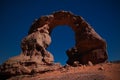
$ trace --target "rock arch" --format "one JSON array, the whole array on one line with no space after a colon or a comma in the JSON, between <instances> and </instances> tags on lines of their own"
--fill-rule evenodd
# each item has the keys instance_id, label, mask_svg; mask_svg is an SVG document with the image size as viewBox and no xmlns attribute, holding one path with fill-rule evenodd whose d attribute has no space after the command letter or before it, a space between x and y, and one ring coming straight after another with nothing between
<instances>
[{"instance_id":1,"label":"rock arch","mask_svg":"<svg viewBox=\"0 0 120 80\"><path fill-rule=\"evenodd\" d=\"M33 23L26 37L22 39L21 44L22 51L20 55L13 57L9 59L4 63L0 66L0 78L2 79L6 79L12 76L14 76L24 74L29 74L42 73L48 71L59 69L61 67L60 64L55 64L53 55L48 51L46 49L50 44L51 43L51 39L50 34L55 27L59 25L67 25L72 28L75 33L75 44L73 47L73 48L67 50L66 53L68 57L67 64L72 65L70 66L81 64L86 64L91 61L94 64L105 62L108 58L106 48L106 43L95 31L82 17L75 15L70 12L64 11L59 11L50 15L41 17Z\"/></svg>"},{"instance_id":2,"label":"rock arch","mask_svg":"<svg viewBox=\"0 0 120 80\"><path fill-rule=\"evenodd\" d=\"M73 65L74 61L78 61L81 64L87 64L89 60L90 61L95 64L103 62L107 60L106 43L95 31L82 17L78 16L66 11L59 11L47 16L43 16L38 19L38 20L34 22L29 31L28 34L27 38L23 39L22 43L22 47L23 53L27 54L24 52L26 51L30 56L29 50L23 47L28 46L26 47L31 48L39 52L40 51L36 48L40 48L40 46L43 50L43 52L42 53L47 55L48 53L49 52L45 49L50 45L51 42L50 32L51 34L51 32L56 26L61 25L67 25L71 27L75 33L75 46L73 46L73 48L67 50L66 52L68 56L69 60L68 58L67 64L72 65ZM51 57L52 60L42 60L48 63L53 62ZM36 42L28 42L32 39L36 40ZM51 55L50 52L49 54ZM33 36L35 37L32 37ZM48 62L49 61L51 62Z\"/></svg>"}]
</instances>

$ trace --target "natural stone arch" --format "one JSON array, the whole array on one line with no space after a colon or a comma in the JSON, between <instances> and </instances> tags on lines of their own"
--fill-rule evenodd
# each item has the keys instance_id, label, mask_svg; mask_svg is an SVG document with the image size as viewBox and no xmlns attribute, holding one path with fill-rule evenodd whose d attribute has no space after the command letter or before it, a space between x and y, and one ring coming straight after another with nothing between
<instances>
[{"instance_id":1,"label":"natural stone arch","mask_svg":"<svg viewBox=\"0 0 120 80\"><path fill-rule=\"evenodd\" d=\"M106 43L94 30L82 17L78 16L75 15L69 12L65 11L59 11L47 16L43 16L38 19L38 20L34 22L30 29L28 33L27 39L26 41L26 37L24 40L23 38L22 44L22 48L23 52L24 53L26 54L23 50L28 51L27 54L29 54L30 54L29 51L23 47L25 47L25 44L28 48L31 47L32 47L32 49L35 49L38 51L37 48L39 49L41 46L44 52L43 54L47 54L48 51L45 49L50 45L51 41L50 34L54 27L58 26L59 25L67 25L71 27L75 33L75 46L72 47L74 48L68 49L67 54L69 59L68 59L67 63L71 65L73 65L74 62L77 61L81 64L87 64L89 60L90 61L95 64L103 62L107 60L106 45ZM31 38L29 39L28 40L29 36L36 36L34 35L43 36L38 38L40 38L40 40L35 37L36 43L34 43L34 41L32 46L28 46L30 39L33 39L33 37L29 37ZM52 62L53 61L46 59L49 61L44 60L42 61L48 62L48 61ZM42 41L41 39L44 35L44 39ZM33 48L33 44L35 47ZM50 58L50 59L54 60L51 58Z\"/></svg>"},{"instance_id":2,"label":"natural stone arch","mask_svg":"<svg viewBox=\"0 0 120 80\"><path fill-rule=\"evenodd\" d=\"M91 61L94 64L105 62L107 59L108 58L106 48L106 43L94 30L82 17L78 16L66 11L59 11L50 15L41 17L33 23L29 31L27 36L22 40L21 45L22 51L20 55L13 57L9 59L4 63L0 66L0 78L5 79L10 78L8 77L24 74L29 74L42 73L44 72L56 70L61 68L61 65L59 64L55 64L54 61L53 55L48 51L46 49L50 44L51 43L51 39L50 34L55 27L59 25L67 25L72 28L75 33L75 42L76 42L73 48L67 50L66 52L68 57L67 64L71 65L72 66L82 64L86 64Z\"/></svg>"}]
</instances>

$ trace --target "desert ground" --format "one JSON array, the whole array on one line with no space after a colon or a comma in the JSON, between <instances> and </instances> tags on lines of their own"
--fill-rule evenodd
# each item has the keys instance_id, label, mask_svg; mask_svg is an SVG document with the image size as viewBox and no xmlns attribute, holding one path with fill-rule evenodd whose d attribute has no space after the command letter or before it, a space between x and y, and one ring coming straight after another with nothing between
<instances>
[{"instance_id":1,"label":"desert ground","mask_svg":"<svg viewBox=\"0 0 120 80\"><path fill-rule=\"evenodd\" d=\"M76 67L72 67L67 65L68 66L64 66L59 69L54 71L50 71L40 74L39 73L31 75L22 75L13 77L8 79L9 80L120 80L120 62L108 62L106 63L102 63L95 65L89 64L91 65L80 65Z\"/></svg>"}]
</instances>

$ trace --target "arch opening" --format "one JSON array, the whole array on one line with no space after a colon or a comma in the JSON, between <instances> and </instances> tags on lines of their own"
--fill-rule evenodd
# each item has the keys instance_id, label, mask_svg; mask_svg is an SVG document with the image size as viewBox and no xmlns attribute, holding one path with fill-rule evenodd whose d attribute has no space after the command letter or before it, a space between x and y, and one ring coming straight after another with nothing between
<instances>
[{"instance_id":1,"label":"arch opening","mask_svg":"<svg viewBox=\"0 0 120 80\"><path fill-rule=\"evenodd\" d=\"M66 25L62 25L60 26L56 26L52 31L50 35L51 36L51 40L52 40L50 45L48 46L47 50L51 52L49 53L52 53L54 57L54 62L59 62L63 65L65 65L67 60L68 60L68 57L66 53L67 50L75 46L75 36L74 38L75 34L71 27L70 27Z\"/></svg>"}]
</instances>

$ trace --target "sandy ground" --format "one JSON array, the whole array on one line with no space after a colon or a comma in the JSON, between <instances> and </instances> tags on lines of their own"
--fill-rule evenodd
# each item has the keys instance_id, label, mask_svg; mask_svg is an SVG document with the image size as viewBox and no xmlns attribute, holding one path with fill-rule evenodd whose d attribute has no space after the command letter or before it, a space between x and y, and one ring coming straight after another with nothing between
<instances>
[{"instance_id":1,"label":"sandy ground","mask_svg":"<svg viewBox=\"0 0 120 80\"><path fill-rule=\"evenodd\" d=\"M101 64L94 65L92 66L88 66L84 65L76 67L70 67L62 68L58 70L44 73L42 74L38 74L40 73L33 75L22 75L14 77L13 77L7 80L120 80L120 63L103 63Z\"/></svg>"}]
</instances>

